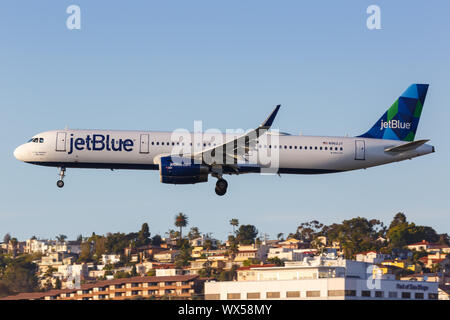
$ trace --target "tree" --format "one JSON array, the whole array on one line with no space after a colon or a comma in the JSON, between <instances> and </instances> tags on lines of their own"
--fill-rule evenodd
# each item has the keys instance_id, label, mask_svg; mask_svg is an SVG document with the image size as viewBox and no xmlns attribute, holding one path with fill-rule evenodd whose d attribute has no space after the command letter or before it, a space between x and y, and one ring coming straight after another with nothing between
<instances>
[{"instance_id":1,"label":"tree","mask_svg":"<svg viewBox=\"0 0 450 320\"><path fill-rule=\"evenodd\" d=\"M162 244L162 239L160 235L156 235L152 238L151 243L156 246L160 246L161 242Z\"/></svg>"},{"instance_id":2,"label":"tree","mask_svg":"<svg viewBox=\"0 0 450 320\"><path fill-rule=\"evenodd\" d=\"M91 247L91 243L89 242L83 242L81 245L81 251L78 259L80 263L81 262L91 262L92 260Z\"/></svg>"},{"instance_id":3,"label":"tree","mask_svg":"<svg viewBox=\"0 0 450 320\"><path fill-rule=\"evenodd\" d=\"M188 217L182 213L181 212L176 216L175 217L175 226L180 228L179 236L179 240L181 244L182 234L182 228L187 226L188 224Z\"/></svg>"},{"instance_id":4,"label":"tree","mask_svg":"<svg viewBox=\"0 0 450 320\"><path fill-rule=\"evenodd\" d=\"M236 238L239 244L248 245L254 243L256 237L258 233L258 231L255 226L251 225L241 225L238 230Z\"/></svg>"},{"instance_id":5,"label":"tree","mask_svg":"<svg viewBox=\"0 0 450 320\"><path fill-rule=\"evenodd\" d=\"M271 264L274 264L278 266L284 266L284 262L279 258L277 257L273 257L275 258L271 258L267 259L267 262Z\"/></svg>"},{"instance_id":6,"label":"tree","mask_svg":"<svg viewBox=\"0 0 450 320\"><path fill-rule=\"evenodd\" d=\"M17 238L13 237L15 238L11 238L10 243L12 247L12 253L14 258L16 257L17 251L18 242Z\"/></svg>"},{"instance_id":7,"label":"tree","mask_svg":"<svg viewBox=\"0 0 450 320\"><path fill-rule=\"evenodd\" d=\"M282 233L278 233L277 235L277 239L281 241L283 240L283 238L284 234Z\"/></svg>"},{"instance_id":8,"label":"tree","mask_svg":"<svg viewBox=\"0 0 450 320\"><path fill-rule=\"evenodd\" d=\"M229 247L231 252L234 253L238 252L238 242L235 236L231 235L228 236Z\"/></svg>"},{"instance_id":9,"label":"tree","mask_svg":"<svg viewBox=\"0 0 450 320\"><path fill-rule=\"evenodd\" d=\"M317 236L321 233L322 229L324 226L323 224L316 220L311 220L313 221L301 223L299 227L297 228L297 232L295 236L296 239L305 241L310 242Z\"/></svg>"},{"instance_id":10,"label":"tree","mask_svg":"<svg viewBox=\"0 0 450 320\"><path fill-rule=\"evenodd\" d=\"M235 229L238 225L239 227L239 220L235 218L231 219L229 222L231 223L229 224L233 226L233 231L234 235L236 233Z\"/></svg>"},{"instance_id":11,"label":"tree","mask_svg":"<svg viewBox=\"0 0 450 320\"><path fill-rule=\"evenodd\" d=\"M258 259L254 258L249 258L251 259L248 259L243 262L243 266L247 266L256 265L260 264L262 262Z\"/></svg>"},{"instance_id":12,"label":"tree","mask_svg":"<svg viewBox=\"0 0 450 320\"><path fill-rule=\"evenodd\" d=\"M3 292L7 291L11 294L22 292L32 292L38 289L38 280L36 274L38 269L36 264L32 262L33 257L30 255L22 255L16 259L12 259L7 262L7 267L5 268L0 281L0 287Z\"/></svg>"},{"instance_id":13,"label":"tree","mask_svg":"<svg viewBox=\"0 0 450 320\"><path fill-rule=\"evenodd\" d=\"M201 235L200 231L199 231L198 227L192 227L189 232L188 235L189 240L192 240L200 237Z\"/></svg>"},{"instance_id":14,"label":"tree","mask_svg":"<svg viewBox=\"0 0 450 320\"><path fill-rule=\"evenodd\" d=\"M402 212L398 212L394 217L389 227L389 229L390 229L398 225L403 224L407 222L406 219L406 215Z\"/></svg>"},{"instance_id":15,"label":"tree","mask_svg":"<svg viewBox=\"0 0 450 320\"><path fill-rule=\"evenodd\" d=\"M58 235L60 236L56 236L56 240L61 243L62 243L66 240L64 239L67 239L67 236L63 234Z\"/></svg>"},{"instance_id":16,"label":"tree","mask_svg":"<svg viewBox=\"0 0 450 320\"><path fill-rule=\"evenodd\" d=\"M188 241L183 241L180 245L181 247L180 252L175 258L175 265L178 267L188 266L190 263L189 261L193 260L191 255L192 251L192 249L190 246Z\"/></svg>"},{"instance_id":17,"label":"tree","mask_svg":"<svg viewBox=\"0 0 450 320\"><path fill-rule=\"evenodd\" d=\"M139 246L147 245L151 242L150 240L150 236L149 227L147 223L143 223L143 224L140 231L139 232L137 237L137 241L136 245Z\"/></svg>"},{"instance_id":18,"label":"tree","mask_svg":"<svg viewBox=\"0 0 450 320\"><path fill-rule=\"evenodd\" d=\"M62 286L61 281L59 278L56 278L55 284L54 288L59 290L59 288L60 290Z\"/></svg>"},{"instance_id":19,"label":"tree","mask_svg":"<svg viewBox=\"0 0 450 320\"><path fill-rule=\"evenodd\" d=\"M134 277L138 275L136 267L136 265L133 265L132 269L130 273L130 276Z\"/></svg>"},{"instance_id":20,"label":"tree","mask_svg":"<svg viewBox=\"0 0 450 320\"><path fill-rule=\"evenodd\" d=\"M407 245L424 240L428 241L433 243L439 241L439 236L433 228L426 226L417 226L413 223L409 223L406 219L406 216L402 213L397 213L392 221L386 234L390 242L390 246L393 248L400 248Z\"/></svg>"},{"instance_id":21,"label":"tree","mask_svg":"<svg viewBox=\"0 0 450 320\"><path fill-rule=\"evenodd\" d=\"M5 244L9 244L9 243L11 239L11 235L8 233L6 234L5 235L3 239L3 241Z\"/></svg>"}]
</instances>

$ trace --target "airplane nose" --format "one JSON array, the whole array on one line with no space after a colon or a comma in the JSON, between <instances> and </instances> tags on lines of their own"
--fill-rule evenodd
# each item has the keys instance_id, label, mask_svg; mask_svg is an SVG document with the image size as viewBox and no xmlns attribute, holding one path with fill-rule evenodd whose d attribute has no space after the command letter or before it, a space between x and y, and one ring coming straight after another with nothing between
<instances>
[{"instance_id":1,"label":"airplane nose","mask_svg":"<svg viewBox=\"0 0 450 320\"><path fill-rule=\"evenodd\" d=\"M17 147L14 151L14 156L17 160L22 161L24 161L24 149L22 144L21 146Z\"/></svg>"}]
</instances>

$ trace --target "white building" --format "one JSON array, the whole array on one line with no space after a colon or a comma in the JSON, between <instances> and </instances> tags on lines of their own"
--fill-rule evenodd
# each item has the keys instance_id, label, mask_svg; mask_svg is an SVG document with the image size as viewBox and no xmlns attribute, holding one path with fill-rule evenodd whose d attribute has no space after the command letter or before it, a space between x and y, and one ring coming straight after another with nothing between
<instances>
[{"instance_id":1,"label":"white building","mask_svg":"<svg viewBox=\"0 0 450 320\"><path fill-rule=\"evenodd\" d=\"M212 246L215 247L217 247L219 243L219 241L218 240L213 238L208 235L202 234L201 237L189 240L191 246L195 247L204 246L206 241L210 241Z\"/></svg>"},{"instance_id":2,"label":"white building","mask_svg":"<svg viewBox=\"0 0 450 320\"><path fill-rule=\"evenodd\" d=\"M120 262L120 260L121 256L118 254L102 254L102 264L106 265L107 264L114 264Z\"/></svg>"},{"instance_id":3,"label":"white building","mask_svg":"<svg viewBox=\"0 0 450 320\"><path fill-rule=\"evenodd\" d=\"M438 284L420 281L407 281L395 280L394 276L389 274L383 274L375 265L363 262L338 259L333 261L318 258L288 267L259 267L251 268L254 272L252 281L205 282L205 299L229 300L238 299L315 299L325 300L330 299L336 300L353 299L438 299Z\"/></svg>"},{"instance_id":4,"label":"white building","mask_svg":"<svg viewBox=\"0 0 450 320\"><path fill-rule=\"evenodd\" d=\"M310 251L302 249L295 249L283 247L278 247L276 248L269 248L269 251L267 257L269 259L277 258L284 261L300 261L304 259L306 257L314 253Z\"/></svg>"},{"instance_id":5,"label":"white building","mask_svg":"<svg viewBox=\"0 0 450 320\"><path fill-rule=\"evenodd\" d=\"M49 253L59 253L57 252L68 253L79 254L81 251L81 244L76 241L66 241L60 242L53 240L47 240L30 239L26 240L25 249L24 249L26 253L40 253L44 254Z\"/></svg>"},{"instance_id":6,"label":"white building","mask_svg":"<svg viewBox=\"0 0 450 320\"><path fill-rule=\"evenodd\" d=\"M375 251L370 251L366 252L363 252L356 254L356 261L367 262L375 264L378 264L385 260L385 259L389 258L391 258L386 255L379 253L378 253Z\"/></svg>"}]
</instances>

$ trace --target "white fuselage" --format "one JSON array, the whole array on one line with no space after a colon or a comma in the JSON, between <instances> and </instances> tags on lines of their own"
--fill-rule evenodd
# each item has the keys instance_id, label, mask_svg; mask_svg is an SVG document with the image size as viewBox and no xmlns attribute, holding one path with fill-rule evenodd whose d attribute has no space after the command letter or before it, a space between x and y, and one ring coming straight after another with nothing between
<instances>
[{"instance_id":1,"label":"white fuselage","mask_svg":"<svg viewBox=\"0 0 450 320\"><path fill-rule=\"evenodd\" d=\"M22 161L39 165L62 167L123 169L158 169L157 157L163 154L172 154L174 147L181 147L181 140L174 138L173 132L139 131L74 130L67 129L43 132L34 136L30 141L18 147L14 153L15 157ZM434 146L425 144L413 150L397 153L384 152L386 148L406 144L403 141L350 137L303 136L267 134L266 139L260 139L254 152L259 153L267 153L267 148L277 149L279 162L279 172L305 174L338 172L365 168L408 159L434 152ZM190 139L184 139L186 144L184 148L190 149L190 154L215 146L211 135L203 134L200 141L194 134L189 134ZM222 135L222 142L229 141L228 136ZM266 165L256 160L255 167ZM249 172L258 172L254 170Z\"/></svg>"}]
</instances>

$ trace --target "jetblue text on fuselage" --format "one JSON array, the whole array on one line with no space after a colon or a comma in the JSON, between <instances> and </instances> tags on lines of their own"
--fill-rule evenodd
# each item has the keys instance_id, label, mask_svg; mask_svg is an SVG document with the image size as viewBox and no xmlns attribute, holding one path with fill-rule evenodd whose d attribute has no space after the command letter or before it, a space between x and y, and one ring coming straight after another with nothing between
<instances>
[{"instance_id":1,"label":"jetblue text on fuselage","mask_svg":"<svg viewBox=\"0 0 450 320\"><path fill-rule=\"evenodd\" d=\"M120 139L110 138L110 135L94 134L92 136L88 135L84 138L78 137L73 137L73 134L71 134L70 142L70 146L68 154L72 154L75 149L80 151L84 150L101 151L106 149L108 151L125 151L129 152L133 150L134 142L130 139Z\"/></svg>"},{"instance_id":2,"label":"jetblue text on fuselage","mask_svg":"<svg viewBox=\"0 0 450 320\"><path fill-rule=\"evenodd\" d=\"M410 130L411 128L411 123L407 122L402 122L398 120L393 120L385 121L381 120L381 123L380 130L382 130L386 128L395 129L405 129Z\"/></svg>"}]
</instances>

